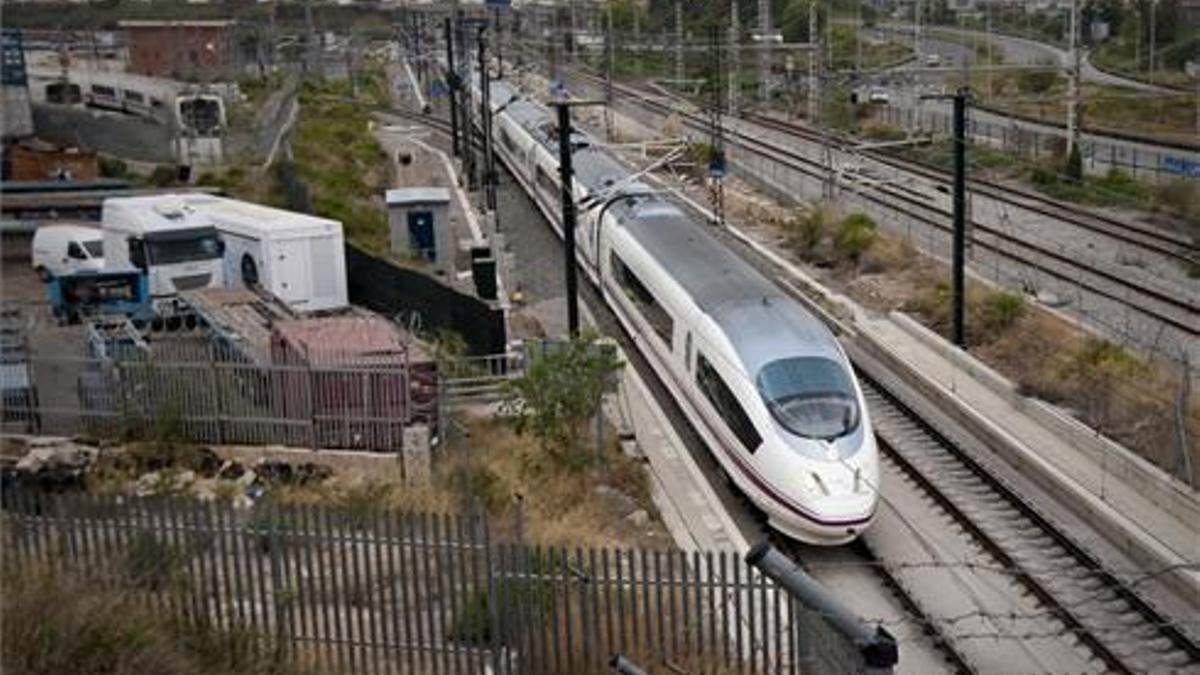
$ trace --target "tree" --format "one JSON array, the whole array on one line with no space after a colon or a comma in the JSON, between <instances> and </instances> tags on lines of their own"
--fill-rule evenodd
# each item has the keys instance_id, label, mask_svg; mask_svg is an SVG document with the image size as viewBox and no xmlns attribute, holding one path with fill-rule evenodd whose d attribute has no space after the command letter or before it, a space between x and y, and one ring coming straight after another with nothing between
<instances>
[{"instance_id":1,"label":"tree","mask_svg":"<svg viewBox=\"0 0 1200 675\"><path fill-rule=\"evenodd\" d=\"M536 438L541 448L555 461L570 468L580 468L586 464L588 456L581 445L588 435L588 423L597 414L603 393L611 386L615 374L623 366L615 351L591 332L558 344L546 354L533 359L523 376L507 383L500 406L500 414L511 422L519 434L529 433Z\"/></svg>"}]
</instances>

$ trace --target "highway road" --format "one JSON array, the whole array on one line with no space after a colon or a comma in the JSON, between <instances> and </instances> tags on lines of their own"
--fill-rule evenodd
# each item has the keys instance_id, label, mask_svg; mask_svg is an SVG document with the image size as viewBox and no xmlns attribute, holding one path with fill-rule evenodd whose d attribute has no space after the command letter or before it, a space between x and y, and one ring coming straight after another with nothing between
<instances>
[{"instance_id":1,"label":"highway road","mask_svg":"<svg viewBox=\"0 0 1200 675\"><path fill-rule=\"evenodd\" d=\"M997 46L1002 47L1006 62L1024 65L1035 65L1045 63L1056 64L1065 69L1071 66L1070 54L1068 50L1049 44L1025 38L995 33L988 34L980 31L934 29L929 32L935 35L939 33L965 35L979 39L981 43L989 39ZM1091 64L1088 51L1082 50L1080 76L1083 81L1103 85L1124 87L1140 91L1154 93L1179 93L1174 90L1102 71Z\"/></svg>"}]
</instances>

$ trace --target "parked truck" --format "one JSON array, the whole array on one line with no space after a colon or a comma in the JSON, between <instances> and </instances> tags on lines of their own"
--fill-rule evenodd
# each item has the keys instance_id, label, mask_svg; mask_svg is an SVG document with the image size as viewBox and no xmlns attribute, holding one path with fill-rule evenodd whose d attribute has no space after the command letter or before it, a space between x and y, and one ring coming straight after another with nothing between
<instances>
[{"instance_id":1,"label":"parked truck","mask_svg":"<svg viewBox=\"0 0 1200 675\"><path fill-rule=\"evenodd\" d=\"M212 221L185 202L184 195L170 194L149 196L110 198L105 200L102 209L102 223L106 269L121 270L131 267L146 273L149 291L156 314L170 326L184 318L188 306L177 297L180 291L223 286L223 261L224 245Z\"/></svg>"},{"instance_id":2,"label":"parked truck","mask_svg":"<svg viewBox=\"0 0 1200 675\"><path fill-rule=\"evenodd\" d=\"M187 205L210 220L218 230L225 244L224 277L228 287L242 286L259 289L275 297L295 312L306 313L339 311L348 307L347 286L342 224L338 221L237 200L201 194L187 196Z\"/></svg>"},{"instance_id":3,"label":"parked truck","mask_svg":"<svg viewBox=\"0 0 1200 675\"><path fill-rule=\"evenodd\" d=\"M106 317L116 319L127 319L141 327L153 321L155 316L148 288L147 274L131 268L126 270L85 271L56 276L47 283L48 295L52 314L60 324L74 324L90 318Z\"/></svg>"}]
</instances>

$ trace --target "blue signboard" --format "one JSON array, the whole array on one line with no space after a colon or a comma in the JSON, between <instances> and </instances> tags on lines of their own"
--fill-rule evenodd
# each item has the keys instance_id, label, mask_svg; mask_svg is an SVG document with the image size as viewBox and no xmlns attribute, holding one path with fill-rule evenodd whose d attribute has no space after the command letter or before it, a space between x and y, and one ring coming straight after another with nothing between
<instances>
[{"instance_id":1,"label":"blue signboard","mask_svg":"<svg viewBox=\"0 0 1200 675\"><path fill-rule=\"evenodd\" d=\"M727 170L724 156L718 152L709 162L708 171L710 177L718 179L726 177Z\"/></svg>"},{"instance_id":2,"label":"blue signboard","mask_svg":"<svg viewBox=\"0 0 1200 675\"><path fill-rule=\"evenodd\" d=\"M1200 177L1200 162L1192 161L1176 157L1163 155L1161 159L1162 168L1167 172L1190 177Z\"/></svg>"}]
</instances>

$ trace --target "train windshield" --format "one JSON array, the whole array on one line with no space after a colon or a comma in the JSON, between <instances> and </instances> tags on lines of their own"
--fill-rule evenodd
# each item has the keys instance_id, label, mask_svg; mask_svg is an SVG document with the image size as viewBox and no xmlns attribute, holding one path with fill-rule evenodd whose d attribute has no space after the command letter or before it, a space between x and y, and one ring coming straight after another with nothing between
<instances>
[{"instance_id":1,"label":"train windshield","mask_svg":"<svg viewBox=\"0 0 1200 675\"><path fill-rule=\"evenodd\" d=\"M809 438L833 439L850 433L858 426L860 417L855 389L845 368L834 360L822 357L794 357L774 361L763 367L757 377L756 384L762 398L777 421L794 434Z\"/></svg>"}]
</instances>

